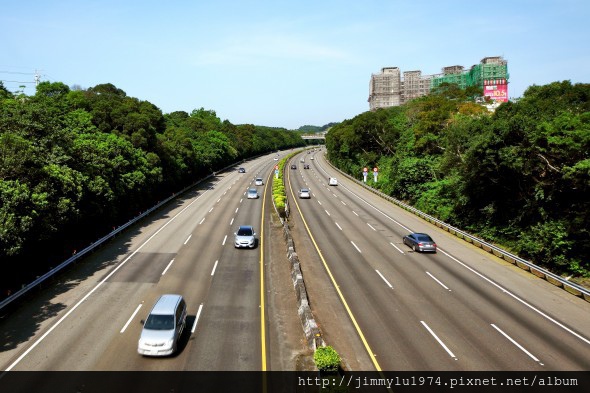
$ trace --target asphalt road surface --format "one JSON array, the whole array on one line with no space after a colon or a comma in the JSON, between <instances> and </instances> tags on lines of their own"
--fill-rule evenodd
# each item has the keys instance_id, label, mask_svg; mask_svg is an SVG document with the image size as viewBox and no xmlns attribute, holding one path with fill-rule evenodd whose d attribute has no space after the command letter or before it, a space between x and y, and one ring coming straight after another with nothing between
<instances>
[{"instance_id":1,"label":"asphalt road surface","mask_svg":"<svg viewBox=\"0 0 590 393\"><path fill-rule=\"evenodd\" d=\"M308 370L310 354L298 319L296 303L282 241L282 229L272 213L269 187L276 162L271 155L245 162L246 174L230 170L201 185L126 232L71 269L63 276L29 297L10 314L0 319L0 365L3 370L53 371L58 370ZM326 342L340 353L347 370L489 370L590 370L590 304L554 286L456 238L367 191L330 167L320 151L295 156L296 170L286 169L287 190L291 211L290 223L311 305ZM186 298L189 317L177 354L164 358L143 357L136 353L142 320L161 293L180 293ZM440 247L436 254L416 253L402 243L402 237L412 231L429 233ZM259 241L256 249L234 249L233 234L242 223L255 226ZM262 198L248 200L244 194L249 187L257 187ZM311 199L298 199L297 189L308 186L312 192ZM328 176L338 177L338 186L328 186ZM265 179L262 186L253 186L256 176ZM301 157L311 168L303 169Z\"/></svg>"},{"instance_id":2,"label":"asphalt road surface","mask_svg":"<svg viewBox=\"0 0 590 393\"><path fill-rule=\"evenodd\" d=\"M296 368L301 356L309 356L298 317L288 269L271 263L272 259L286 261L284 246L277 239L282 240L282 229L274 229L275 237L270 237L273 221L269 177L274 171L274 154L243 163L246 173L230 170L203 184L128 231L72 269L66 276L33 295L15 310L0 321L3 339L0 358L3 370L19 371L156 370L210 370L253 371ZM188 308L187 326L181 337L177 354L164 358L144 357L136 352L142 324L157 298L164 293L179 293L185 297ZM254 225L258 241L255 249L235 249L233 235L239 225ZM247 199L245 193L251 187L258 188L260 199ZM255 177L264 177L263 186L254 186ZM267 283L278 283L283 286L272 290ZM280 273L286 278L269 277Z\"/></svg>"},{"instance_id":3,"label":"asphalt road surface","mask_svg":"<svg viewBox=\"0 0 590 393\"><path fill-rule=\"evenodd\" d=\"M368 370L366 360L359 357L361 345L376 370L480 370L491 371L590 370L590 304L524 271L464 242L369 192L351 180L339 175L325 160L322 152L315 151L310 154L302 153L293 159L298 169L288 171L288 192L299 253L305 253L302 269L310 295L310 304L330 343L343 355L348 364ZM402 237L411 232L426 232L434 238L439 248L437 253L417 253L402 243ZM342 314L355 323L356 339L343 343L337 325L345 323ZM312 189L312 199L299 199L297 192L302 186ZM328 186L328 177L338 178L338 186ZM341 304L334 312L335 301L338 297ZM301 159L311 166L305 170Z\"/></svg>"}]
</instances>

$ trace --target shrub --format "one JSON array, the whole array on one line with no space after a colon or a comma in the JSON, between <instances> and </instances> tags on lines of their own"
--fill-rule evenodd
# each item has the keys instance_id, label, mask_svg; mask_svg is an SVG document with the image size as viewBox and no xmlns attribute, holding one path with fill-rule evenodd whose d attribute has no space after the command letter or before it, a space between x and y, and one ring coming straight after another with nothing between
<instances>
[{"instance_id":1,"label":"shrub","mask_svg":"<svg viewBox=\"0 0 590 393\"><path fill-rule=\"evenodd\" d=\"M334 372L338 370L341 360L339 355L332 346L328 346L317 348L314 354L314 360L317 367L320 371Z\"/></svg>"}]
</instances>

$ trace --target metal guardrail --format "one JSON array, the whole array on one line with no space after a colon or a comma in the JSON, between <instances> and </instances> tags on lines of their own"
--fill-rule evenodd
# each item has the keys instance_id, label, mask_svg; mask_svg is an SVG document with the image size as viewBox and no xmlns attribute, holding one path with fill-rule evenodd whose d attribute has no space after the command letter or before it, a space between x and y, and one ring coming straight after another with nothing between
<instances>
[{"instance_id":1,"label":"metal guardrail","mask_svg":"<svg viewBox=\"0 0 590 393\"><path fill-rule=\"evenodd\" d=\"M56 274L63 269L92 251L117 235L129 227L169 202L173 199L184 193L198 184L215 175L211 174L206 177L174 194L150 208L91 244L87 247L73 255L32 282L23 286L20 290L12 294L0 302L0 311L8 305L45 281Z\"/></svg>"},{"instance_id":2,"label":"metal guardrail","mask_svg":"<svg viewBox=\"0 0 590 393\"><path fill-rule=\"evenodd\" d=\"M474 236L421 211L412 206L385 194L380 191L368 186L363 182L343 172L334 166L326 159L330 166L351 180L362 186L368 190L418 216L465 241L513 264L547 281L556 286L561 288L574 295L590 302L590 289L569 281L553 273L503 249Z\"/></svg>"},{"instance_id":3,"label":"metal guardrail","mask_svg":"<svg viewBox=\"0 0 590 393\"><path fill-rule=\"evenodd\" d=\"M87 247L73 255L69 258L47 272L30 283L23 286L21 289L0 301L0 310L38 286L42 283L82 257L91 252L129 227L169 202L193 188L200 183L214 176L218 173L240 164L245 161L243 160L229 165L201 179L179 191L145 211L91 244ZM254 159L261 155L249 158Z\"/></svg>"}]
</instances>

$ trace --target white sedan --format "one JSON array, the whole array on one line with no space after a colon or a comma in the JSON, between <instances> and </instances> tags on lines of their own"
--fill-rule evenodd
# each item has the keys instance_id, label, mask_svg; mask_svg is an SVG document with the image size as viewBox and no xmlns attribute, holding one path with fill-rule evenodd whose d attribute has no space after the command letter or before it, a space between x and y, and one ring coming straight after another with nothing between
<instances>
[{"instance_id":1,"label":"white sedan","mask_svg":"<svg viewBox=\"0 0 590 393\"><path fill-rule=\"evenodd\" d=\"M304 199L310 199L311 195L310 190L306 188L303 188L299 190L299 198Z\"/></svg>"}]
</instances>

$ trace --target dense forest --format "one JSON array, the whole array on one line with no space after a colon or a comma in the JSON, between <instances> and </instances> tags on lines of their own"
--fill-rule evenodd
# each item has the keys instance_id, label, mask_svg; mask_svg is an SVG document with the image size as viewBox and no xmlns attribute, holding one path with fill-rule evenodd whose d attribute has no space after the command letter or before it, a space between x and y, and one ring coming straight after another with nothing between
<instances>
[{"instance_id":1,"label":"dense forest","mask_svg":"<svg viewBox=\"0 0 590 393\"><path fill-rule=\"evenodd\" d=\"M302 132L303 133L314 133L323 132L328 130L332 127L339 123L332 122L330 123L323 125L325 126L320 126L306 125L299 127L298 131Z\"/></svg>"},{"instance_id":2,"label":"dense forest","mask_svg":"<svg viewBox=\"0 0 590 393\"><path fill-rule=\"evenodd\" d=\"M378 166L379 172L378 183L367 182L390 196L403 200L440 219L508 249L552 271L569 276L581 283L590 281L590 164L590 84L575 84L565 81L528 88L521 99L500 105L493 113L473 101L474 92L462 90L453 85L445 85L428 96L417 99L402 106L362 113L333 127L326 136L326 143L330 161L351 175L361 179L362 168Z\"/></svg>"},{"instance_id":3,"label":"dense forest","mask_svg":"<svg viewBox=\"0 0 590 393\"><path fill-rule=\"evenodd\" d=\"M235 125L219 119L214 111L201 108L188 113L181 111L165 114L152 103L128 96L124 91L110 84L103 84L87 89L72 89L62 83L43 82L38 85L34 96L10 93L0 82L0 258L4 270L17 271L15 276L0 275L0 297L39 274L70 256L75 249L80 249L164 198L218 169L243 159L279 149L301 146L304 142L298 133L284 129L250 125Z\"/></svg>"}]
</instances>

